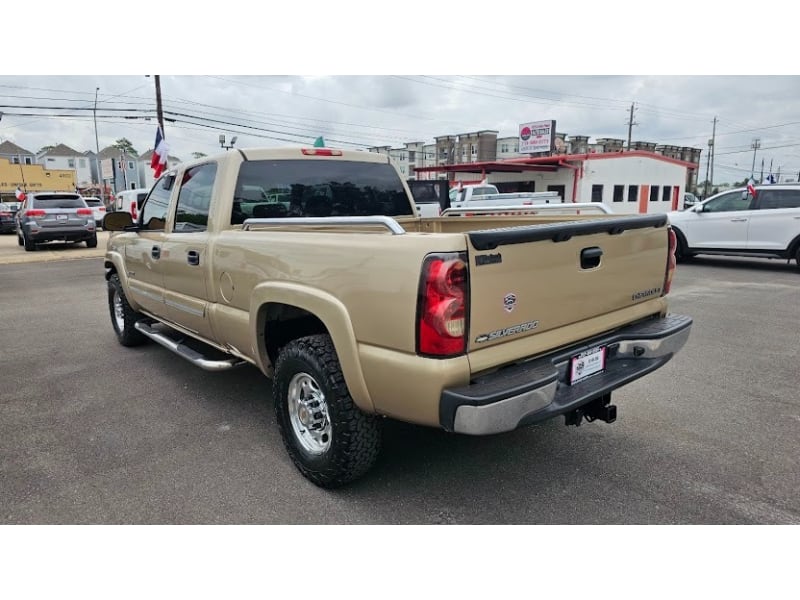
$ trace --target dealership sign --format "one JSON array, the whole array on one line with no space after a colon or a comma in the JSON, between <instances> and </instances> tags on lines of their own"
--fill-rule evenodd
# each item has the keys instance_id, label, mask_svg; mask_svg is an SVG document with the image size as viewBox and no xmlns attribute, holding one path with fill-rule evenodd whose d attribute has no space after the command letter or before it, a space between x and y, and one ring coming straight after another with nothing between
<instances>
[{"instance_id":1,"label":"dealership sign","mask_svg":"<svg viewBox=\"0 0 800 600\"><path fill-rule=\"evenodd\" d=\"M523 154L545 152L552 152L554 148L554 143L556 123L555 120L547 120L522 124L520 125L519 134L519 152Z\"/></svg>"}]
</instances>

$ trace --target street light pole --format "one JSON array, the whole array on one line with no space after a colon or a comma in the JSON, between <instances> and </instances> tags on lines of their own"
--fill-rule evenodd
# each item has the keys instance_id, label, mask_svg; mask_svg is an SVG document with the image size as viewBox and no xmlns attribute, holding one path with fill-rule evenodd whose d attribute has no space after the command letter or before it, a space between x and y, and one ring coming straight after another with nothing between
<instances>
[{"instance_id":1,"label":"street light pole","mask_svg":"<svg viewBox=\"0 0 800 600\"><path fill-rule=\"evenodd\" d=\"M94 124L96 143L96 170L99 182L101 199L105 205L104 188L101 175L99 153L99 142L97 126L97 120L96 115L98 94L100 88L96 86L96 93L93 112L94 114Z\"/></svg>"}]
</instances>

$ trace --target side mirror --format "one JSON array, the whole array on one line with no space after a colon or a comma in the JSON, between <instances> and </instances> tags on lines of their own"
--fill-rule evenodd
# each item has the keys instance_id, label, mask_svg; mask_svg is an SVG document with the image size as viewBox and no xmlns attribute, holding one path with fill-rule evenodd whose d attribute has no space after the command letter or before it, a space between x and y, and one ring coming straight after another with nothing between
<instances>
[{"instance_id":1,"label":"side mirror","mask_svg":"<svg viewBox=\"0 0 800 600\"><path fill-rule=\"evenodd\" d=\"M103 230L108 231L123 231L134 225L131 215L127 212L121 211L119 212L115 212L107 213L103 219L102 226Z\"/></svg>"}]
</instances>

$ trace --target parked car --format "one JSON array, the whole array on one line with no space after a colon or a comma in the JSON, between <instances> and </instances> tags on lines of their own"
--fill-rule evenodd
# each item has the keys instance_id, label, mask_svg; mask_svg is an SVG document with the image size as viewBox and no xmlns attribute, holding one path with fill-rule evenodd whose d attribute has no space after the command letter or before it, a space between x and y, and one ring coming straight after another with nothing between
<instances>
[{"instance_id":1,"label":"parked car","mask_svg":"<svg viewBox=\"0 0 800 600\"><path fill-rule=\"evenodd\" d=\"M683 209L687 209L693 206L698 203L700 199L692 193L686 192L684 195Z\"/></svg>"},{"instance_id":2,"label":"parked car","mask_svg":"<svg viewBox=\"0 0 800 600\"><path fill-rule=\"evenodd\" d=\"M72 242L85 241L88 248L97 247L97 237L95 221L92 210L79 194L46 192L48 193L29 193L16 217L16 228L19 246L24 246L26 251L34 251L39 243L57 240Z\"/></svg>"},{"instance_id":3,"label":"parked car","mask_svg":"<svg viewBox=\"0 0 800 600\"><path fill-rule=\"evenodd\" d=\"M680 260L687 260L698 254L709 254L773 258L794 259L800 269L800 184L755 185L755 195L742 188L716 194L686 210L668 213L668 219L678 239L676 257Z\"/></svg>"},{"instance_id":4,"label":"parked car","mask_svg":"<svg viewBox=\"0 0 800 600\"><path fill-rule=\"evenodd\" d=\"M106 208L103 202L100 198L94 197L83 197L83 198L87 204L92 210L95 221L96 226L100 227L103 219L106 213Z\"/></svg>"},{"instance_id":5,"label":"parked car","mask_svg":"<svg viewBox=\"0 0 800 600\"><path fill-rule=\"evenodd\" d=\"M9 233L15 231L15 224L14 215L16 211L13 211L11 206L6 203L0 203L0 233Z\"/></svg>"}]
</instances>

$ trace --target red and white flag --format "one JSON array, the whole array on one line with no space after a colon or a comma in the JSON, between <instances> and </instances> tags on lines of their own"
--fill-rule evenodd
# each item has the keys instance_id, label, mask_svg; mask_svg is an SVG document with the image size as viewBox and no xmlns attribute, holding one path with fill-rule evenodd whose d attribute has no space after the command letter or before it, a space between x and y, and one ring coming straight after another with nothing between
<instances>
[{"instance_id":1,"label":"red and white flag","mask_svg":"<svg viewBox=\"0 0 800 600\"><path fill-rule=\"evenodd\" d=\"M755 183L752 177L751 177L747 183L747 191L754 197L756 196L756 192Z\"/></svg>"},{"instance_id":2,"label":"red and white flag","mask_svg":"<svg viewBox=\"0 0 800 600\"><path fill-rule=\"evenodd\" d=\"M21 187L17 187L15 194L15 196L18 201L23 202L26 198L26 194L19 188Z\"/></svg>"},{"instance_id":3,"label":"red and white flag","mask_svg":"<svg viewBox=\"0 0 800 600\"><path fill-rule=\"evenodd\" d=\"M160 125L157 130L152 158L151 161L151 168L154 169L154 177L157 178L161 176L167 165L168 150L169 150L166 140L165 141Z\"/></svg>"}]
</instances>

